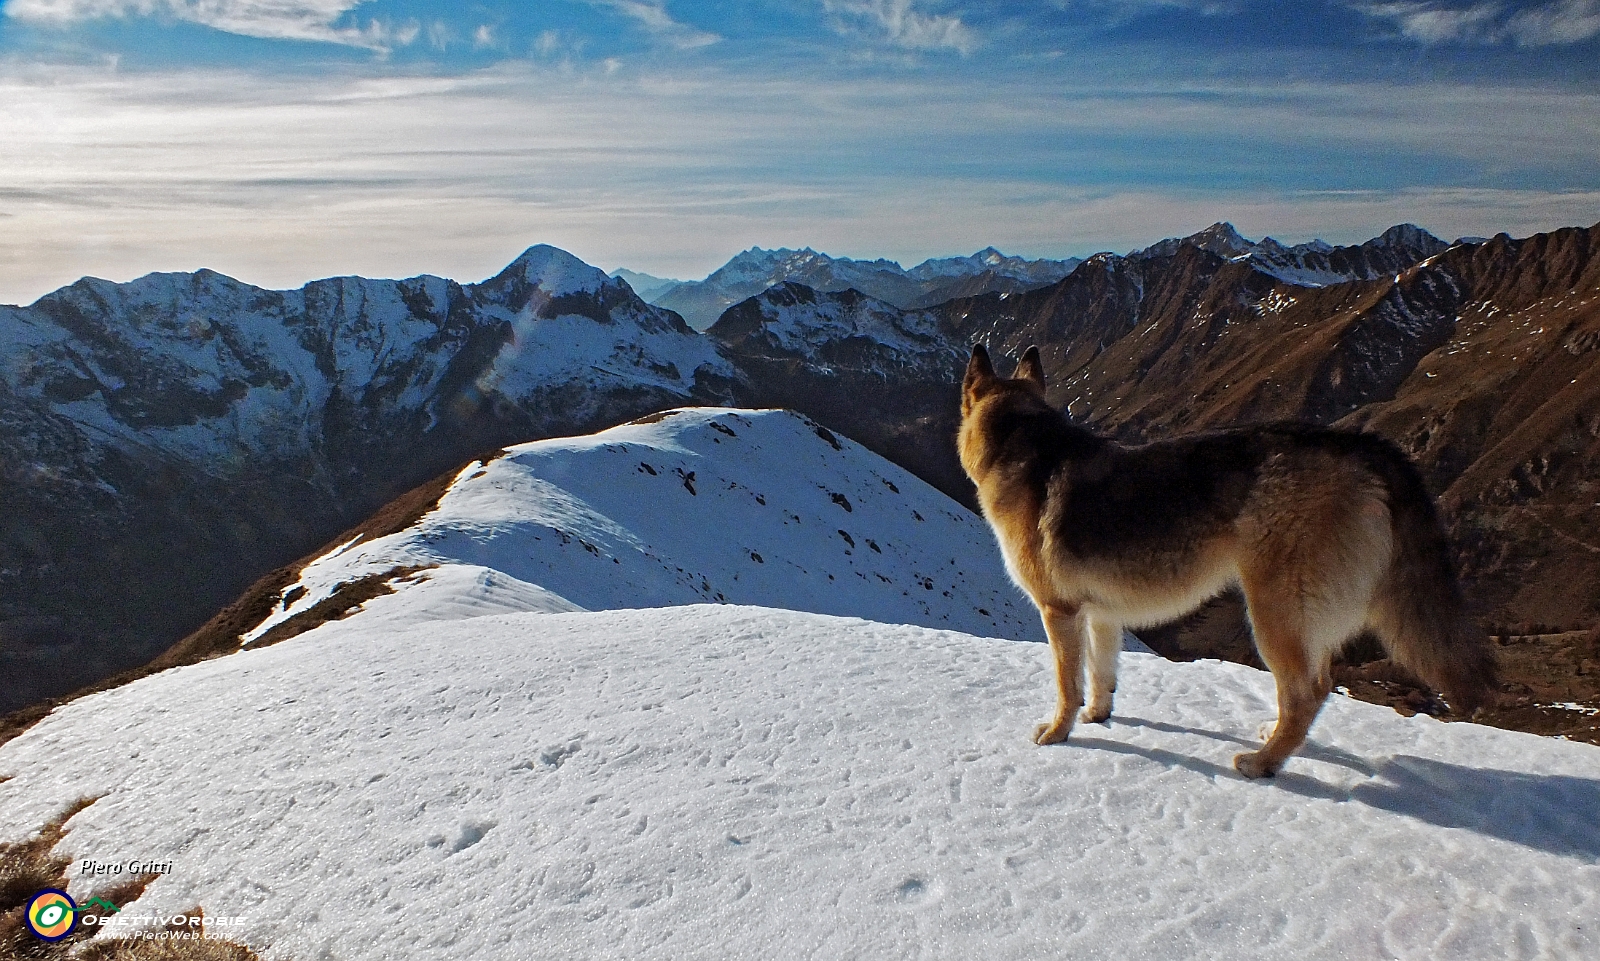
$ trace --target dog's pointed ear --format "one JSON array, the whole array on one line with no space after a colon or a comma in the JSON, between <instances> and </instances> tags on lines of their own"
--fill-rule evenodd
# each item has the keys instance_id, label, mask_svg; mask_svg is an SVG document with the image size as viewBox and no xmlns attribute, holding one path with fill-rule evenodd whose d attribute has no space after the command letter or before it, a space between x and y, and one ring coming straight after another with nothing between
<instances>
[{"instance_id":1,"label":"dog's pointed ear","mask_svg":"<svg viewBox=\"0 0 1600 961\"><path fill-rule=\"evenodd\" d=\"M981 343L974 343L965 377L968 385L996 379L996 375L985 346Z\"/></svg>"},{"instance_id":2,"label":"dog's pointed ear","mask_svg":"<svg viewBox=\"0 0 1600 961\"><path fill-rule=\"evenodd\" d=\"M1045 379L1040 352L1036 345L1028 348L1023 355L1015 372L1015 378L1032 382L1042 390L1045 386Z\"/></svg>"},{"instance_id":3,"label":"dog's pointed ear","mask_svg":"<svg viewBox=\"0 0 1600 961\"><path fill-rule=\"evenodd\" d=\"M975 343L972 347L972 353L963 379L962 408L963 417L969 413L981 393L997 379L986 348L980 343Z\"/></svg>"}]
</instances>

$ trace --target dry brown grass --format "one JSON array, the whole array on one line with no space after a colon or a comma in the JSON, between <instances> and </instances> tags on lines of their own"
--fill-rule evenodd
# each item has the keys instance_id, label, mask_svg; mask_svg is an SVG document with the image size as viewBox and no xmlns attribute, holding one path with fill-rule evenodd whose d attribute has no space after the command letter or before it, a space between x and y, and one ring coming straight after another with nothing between
<instances>
[{"instance_id":1,"label":"dry brown grass","mask_svg":"<svg viewBox=\"0 0 1600 961\"><path fill-rule=\"evenodd\" d=\"M294 563L272 571L253 584L239 597L199 628L147 664L54 699L28 706L0 717L0 746L22 733L60 706L89 694L118 687L165 669L191 664L239 650L240 636L263 621L281 601L284 590L297 580L305 566L341 545L375 539L405 530L434 509L466 464L441 474L397 498L360 523ZM489 463L507 453L501 449L467 462ZM367 598L391 591L379 590ZM397 575L383 575L385 581Z\"/></svg>"},{"instance_id":2,"label":"dry brown grass","mask_svg":"<svg viewBox=\"0 0 1600 961\"><path fill-rule=\"evenodd\" d=\"M72 803L59 815L46 822L35 836L20 842L0 844L0 916L9 920L12 909L19 909L37 891L64 883L64 873L69 863L68 857L52 854L54 847L66 833L65 822L98 800L94 797L83 797ZM0 932L5 928L4 921L0 921Z\"/></svg>"},{"instance_id":3,"label":"dry brown grass","mask_svg":"<svg viewBox=\"0 0 1600 961\"><path fill-rule=\"evenodd\" d=\"M253 961L259 956L247 946L222 938L171 939L153 940L126 938L91 940L102 924L114 915L112 910L90 909L80 911L79 923L67 937L55 942L42 941L27 930L23 912L28 900L42 888L66 889L70 859L53 851L67 832L66 822L99 799L85 796L45 823L34 836L17 843L0 843L0 961L209 961ZM135 876L94 893L96 897L120 906L137 900L158 875ZM168 925L168 932L189 932L194 928ZM185 914L204 917L198 906Z\"/></svg>"},{"instance_id":4,"label":"dry brown grass","mask_svg":"<svg viewBox=\"0 0 1600 961\"><path fill-rule=\"evenodd\" d=\"M272 645L306 632L331 621L342 619L355 611L366 601L379 596L395 593L390 581L409 577L439 565L397 567L339 584L328 598L272 627L250 646L255 649Z\"/></svg>"}]
</instances>

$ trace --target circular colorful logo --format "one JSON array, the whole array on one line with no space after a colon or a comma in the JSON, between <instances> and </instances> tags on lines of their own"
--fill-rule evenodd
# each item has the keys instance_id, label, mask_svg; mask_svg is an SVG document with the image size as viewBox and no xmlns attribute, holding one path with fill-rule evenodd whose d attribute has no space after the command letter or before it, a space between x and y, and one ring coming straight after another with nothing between
<instances>
[{"instance_id":1,"label":"circular colorful logo","mask_svg":"<svg viewBox=\"0 0 1600 961\"><path fill-rule=\"evenodd\" d=\"M28 901L25 910L26 925L31 933L45 941L58 941L68 936L74 928L77 918L77 904L66 892L56 889L46 889L38 892Z\"/></svg>"}]
</instances>

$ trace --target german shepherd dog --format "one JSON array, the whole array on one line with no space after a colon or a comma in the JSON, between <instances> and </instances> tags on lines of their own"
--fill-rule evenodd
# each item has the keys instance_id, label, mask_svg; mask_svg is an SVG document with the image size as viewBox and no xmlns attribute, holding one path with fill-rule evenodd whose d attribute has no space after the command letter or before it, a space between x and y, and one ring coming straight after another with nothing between
<instances>
[{"instance_id":1,"label":"german shepherd dog","mask_svg":"<svg viewBox=\"0 0 1600 961\"><path fill-rule=\"evenodd\" d=\"M1332 687L1331 660L1345 643L1364 630L1372 631L1395 660L1447 695L1451 707L1468 714L1490 697L1496 674L1487 640L1466 615L1441 525L1417 469L1396 447L1373 435L1290 423L1260 425L1135 446L1117 444L1075 424L1048 403L1038 348L1028 348L1011 379L997 377L984 346L976 344L964 373L959 457L1000 544L1008 574L1040 609L1054 662L1059 698L1054 718L1038 727L1033 739L1042 746L1066 740L1084 703L1083 674L1088 680L1087 722L1105 722L1111 713L1122 627L1152 626L1184 615L1232 584L1242 588L1257 650L1276 681L1279 719L1260 750L1235 756L1234 767L1247 778L1272 776L1301 744Z\"/></svg>"}]
</instances>

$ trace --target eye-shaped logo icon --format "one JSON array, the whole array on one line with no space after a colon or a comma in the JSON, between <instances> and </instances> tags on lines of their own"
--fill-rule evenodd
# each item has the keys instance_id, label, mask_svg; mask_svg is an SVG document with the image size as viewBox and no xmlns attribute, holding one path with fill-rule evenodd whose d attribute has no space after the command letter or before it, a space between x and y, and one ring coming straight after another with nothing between
<instances>
[{"instance_id":1,"label":"eye-shaped logo icon","mask_svg":"<svg viewBox=\"0 0 1600 961\"><path fill-rule=\"evenodd\" d=\"M56 889L47 889L37 892L27 903L25 909L25 922L29 931L42 940L52 942L61 940L71 933L76 924L78 908L75 902L66 892Z\"/></svg>"}]
</instances>

